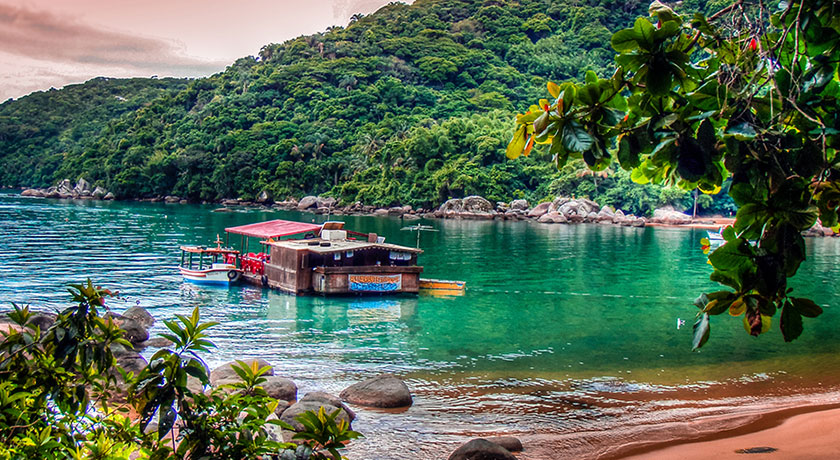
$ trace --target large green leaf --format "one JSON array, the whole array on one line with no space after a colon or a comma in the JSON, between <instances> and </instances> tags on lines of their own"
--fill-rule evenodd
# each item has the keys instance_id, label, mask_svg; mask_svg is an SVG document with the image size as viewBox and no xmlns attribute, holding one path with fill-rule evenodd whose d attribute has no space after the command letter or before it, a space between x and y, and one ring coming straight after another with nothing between
<instances>
[{"instance_id":1,"label":"large green leaf","mask_svg":"<svg viewBox=\"0 0 840 460\"><path fill-rule=\"evenodd\" d=\"M671 68L666 63L653 61L655 62L648 65L648 69L645 81L647 90L652 94L656 96L664 96L670 91L673 80L673 75L671 72Z\"/></svg>"},{"instance_id":2,"label":"large green leaf","mask_svg":"<svg viewBox=\"0 0 840 460\"><path fill-rule=\"evenodd\" d=\"M693 326L693 330L692 351L695 351L702 347L708 340L710 336L710 330L709 313L703 313L698 319Z\"/></svg>"},{"instance_id":3,"label":"large green leaf","mask_svg":"<svg viewBox=\"0 0 840 460\"><path fill-rule=\"evenodd\" d=\"M639 44L637 42L639 39L639 34L633 29L623 29L613 34L612 39L610 39L610 43L614 49L620 53L625 53L639 48Z\"/></svg>"},{"instance_id":4,"label":"large green leaf","mask_svg":"<svg viewBox=\"0 0 840 460\"><path fill-rule=\"evenodd\" d=\"M646 51L650 51L653 47L654 43L655 29L653 25L646 18L639 18L635 21L633 29L637 35L637 42L640 48Z\"/></svg>"},{"instance_id":5,"label":"large green leaf","mask_svg":"<svg viewBox=\"0 0 840 460\"><path fill-rule=\"evenodd\" d=\"M563 129L562 139L565 149L572 152L583 152L587 150L592 146L593 140L592 136L588 133L578 124L574 122L570 122L565 125Z\"/></svg>"},{"instance_id":6,"label":"large green leaf","mask_svg":"<svg viewBox=\"0 0 840 460\"><path fill-rule=\"evenodd\" d=\"M785 341L790 342L799 337L803 331L802 319L799 312L796 310L790 302L786 302L783 308L780 323L780 327Z\"/></svg>"},{"instance_id":7,"label":"large green leaf","mask_svg":"<svg viewBox=\"0 0 840 460\"><path fill-rule=\"evenodd\" d=\"M811 300L806 298L802 298L790 297L790 300L795 307L798 312L802 315L810 318L814 318L818 316L823 313L823 309L821 307Z\"/></svg>"},{"instance_id":8,"label":"large green leaf","mask_svg":"<svg viewBox=\"0 0 840 460\"><path fill-rule=\"evenodd\" d=\"M512 160L518 158L522 153L526 145L527 139L527 129L524 124L517 129L508 145L506 149L506 157Z\"/></svg>"}]
</instances>

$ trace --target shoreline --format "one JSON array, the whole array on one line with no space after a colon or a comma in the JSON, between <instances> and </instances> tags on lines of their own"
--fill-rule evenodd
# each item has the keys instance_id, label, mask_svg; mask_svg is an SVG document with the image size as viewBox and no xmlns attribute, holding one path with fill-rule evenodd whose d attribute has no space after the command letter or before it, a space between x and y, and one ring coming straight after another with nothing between
<instances>
[{"instance_id":1,"label":"shoreline","mask_svg":"<svg viewBox=\"0 0 840 460\"><path fill-rule=\"evenodd\" d=\"M736 428L705 434L695 438L656 442L636 446L632 444L621 446L617 454L604 457L605 459L620 458L639 460L658 460L673 459L698 460L713 457L719 459L738 458L745 453L770 455L774 455L778 458L827 459L840 457L840 444L835 443L840 437L840 401L820 404L797 406L773 411L756 416L754 420ZM755 448L770 448L776 450L765 452L743 452Z\"/></svg>"}]
</instances>

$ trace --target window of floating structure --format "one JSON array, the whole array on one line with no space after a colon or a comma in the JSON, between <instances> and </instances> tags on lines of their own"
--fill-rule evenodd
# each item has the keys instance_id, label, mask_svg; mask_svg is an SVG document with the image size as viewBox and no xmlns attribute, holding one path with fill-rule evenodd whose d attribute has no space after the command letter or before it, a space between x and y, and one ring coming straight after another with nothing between
<instances>
[{"instance_id":1,"label":"window of floating structure","mask_svg":"<svg viewBox=\"0 0 840 460\"><path fill-rule=\"evenodd\" d=\"M354 256L354 252L353 250L349 250L345 252L345 257L348 258L352 258Z\"/></svg>"},{"instance_id":2,"label":"window of floating structure","mask_svg":"<svg viewBox=\"0 0 840 460\"><path fill-rule=\"evenodd\" d=\"M410 260L412 256L408 253L404 253L395 251L390 251L389 256L390 259L395 260Z\"/></svg>"},{"instance_id":3,"label":"window of floating structure","mask_svg":"<svg viewBox=\"0 0 840 460\"><path fill-rule=\"evenodd\" d=\"M342 253L338 252L334 254L334 260L341 260L341 254Z\"/></svg>"}]
</instances>

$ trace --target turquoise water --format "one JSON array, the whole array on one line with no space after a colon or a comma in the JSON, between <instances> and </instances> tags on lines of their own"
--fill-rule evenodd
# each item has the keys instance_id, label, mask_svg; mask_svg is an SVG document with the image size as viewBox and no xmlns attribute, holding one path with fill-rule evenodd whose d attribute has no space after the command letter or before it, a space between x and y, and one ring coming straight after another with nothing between
<instances>
[{"instance_id":1,"label":"turquoise water","mask_svg":"<svg viewBox=\"0 0 840 460\"><path fill-rule=\"evenodd\" d=\"M582 443L586 432L632 426L652 417L668 418L674 401L693 401L713 395L738 398L740 388L764 394L812 392L801 387L800 375L834 389L840 352L838 300L840 239L808 240L808 259L792 284L797 295L811 296L826 308L823 317L806 321L803 337L785 345L775 324L772 332L756 338L745 335L740 320L724 316L713 318L711 342L698 353L690 353L691 328L696 310L691 301L702 291L715 289L699 245L703 230L616 227L599 225L551 226L525 222L421 221L441 231L422 234L424 277L466 280L468 289L464 297L297 297L247 286L227 288L200 287L183 283L176 271L180 244L209 243L226 227L277 218L321 222L325 217L302 213L245 209L231 213L211 213L215 206L29 199L0 193L0 301L57 309L69 302L65 285L91 279L122 294L108 305L118 311L133 305L141 305L161 319L199 307L204 318L222 323L210 331L217 348L206 360L212 365L243 357L263 357L275 365L278 374L293 378L304 392L319 389L337 392L350 383L377 372L392 372L406 377L418 400L408 412L398 415L362 410L354 427L370 435L352 446L350 458L441 458L468 435L487 433L537 434L542 445L570 447ZM341 217L350 229L384 235L389 242L414 246L415 234L398 230L405 224L399 218Z\"/></svg>"}]
</instances>

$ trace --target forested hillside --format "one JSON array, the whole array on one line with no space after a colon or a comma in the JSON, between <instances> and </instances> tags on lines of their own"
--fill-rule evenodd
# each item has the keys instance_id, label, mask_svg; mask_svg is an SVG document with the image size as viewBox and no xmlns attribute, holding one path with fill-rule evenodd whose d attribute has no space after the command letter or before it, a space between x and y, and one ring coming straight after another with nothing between
<instances>
[{"instance_id":1,"label":"forested hillside","mask_svg":"<svg viewBox=\"0 0 840 460\"><path fill-rule=\"evenodd\" d=\"M0 104L0 185L13 186L40 186L51 185L55 179L55 171L66 158L81 154L86 146L102 134L110 121L135 110L166 93L176 93L187 88L188 79L147 79L143 78L125 79L96 78L84 84L70 85L60 90L51 90L33 93L27 96Z\"/></svg>"},{"instance_id":2,"label":"forested hillside","mask_svg":"<svg viewBox=\"0 0 840 460\"><path fill-rule=\"evenodd\" d=\"M687 200L687 195L632 184L624 174L605 178L582 175L583 166L558 172L538 154L522 161L508 162L504 155L515 108L544 96L545 81L580 78L587 69L608 75L614 52L610 46L610 34L646 14L647 2L604 0L549 2L542 0L419 0L410 5L392 3L370 16L354 16L348 26L263 47L257 56L239 59L222 73L190 82L183 91L168 93L96 129L90 123L40 143L11 138L23 151L12 146L5 135L1 152L4 169L17 171L0 176L6 185L39 185L63 178L83 177L124 197L177 195L194 200L249 199L266 189L278 197L329 193L343 201L385 206L399 203L425 207L437 205L448 198L476 194L495 201L521 197L539 199L556 192L583 193L640 214L654 205ZM49 123L20 123L20 114L0 118L0 132L42 128ZM27 161L38 166L28 174L19 170ZM14 103L6 103L0 114L15 113ZM705 8L705 2L694 2L693 8Z\"/></svg>"}]
</instances>

